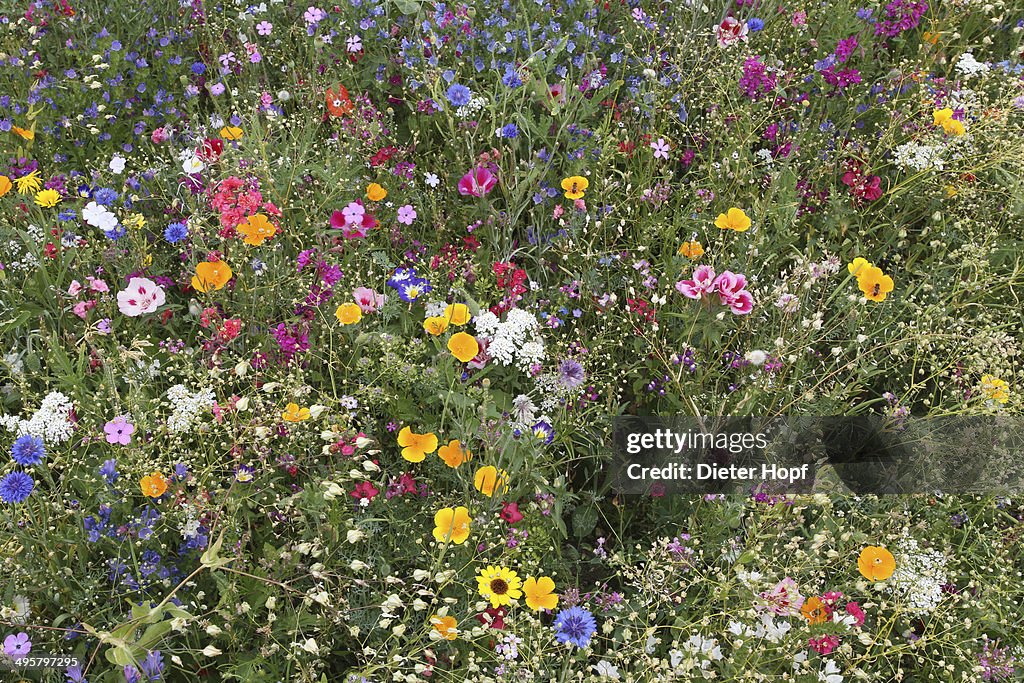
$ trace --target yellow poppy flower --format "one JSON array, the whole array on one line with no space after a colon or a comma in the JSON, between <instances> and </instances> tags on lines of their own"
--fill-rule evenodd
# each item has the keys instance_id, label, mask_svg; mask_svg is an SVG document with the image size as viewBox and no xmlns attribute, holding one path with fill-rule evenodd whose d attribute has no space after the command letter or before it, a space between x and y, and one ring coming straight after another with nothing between
<instances>
[{"instance_id":1,"label":"yellow poppy flower","mask_svg":"<svg viewBox=\"0 0 1024 683\"><path fill-rule=\"evenodd\" d=\"M485 496L492 497L497 489L498 494L507 492L509 488L507 484L508 480L508 474L503 470L499 470L493 466L488 465L480 468L476 471L474 478L474 487Z\"/></svg>"},{"instance_id":2,"label":"yellow poppy flower","mask_svg":"<svg viewBox=\"0 0 1024 683\"><path fill-rule=\"evenodd\" d=\"M309 419L311 415L310 409L306 407L301 407L295 403L288 403L282 415L282 420L289 422L300 422Z\"/></svg>"},{"instance_id":3,"label":"yellow poppy flower","mask_svg":"<svg viewBox=\"0 0 1024 683\"><path fill-rule=\"evenodd\" d=\"M221 137L227 140L240 140L243 136L243 132L241 128L233 126L224 126L219 132Z\"/></svg>"},{"instance_id":4,"label":"yellow poppy flower","mask_svg":"<svg viewBox=\"0 0 1024 683\"><path fill-rule=\"evenodd\" d=\"M399 433L397 441L399 446L403 447L402 453L402 457L409 462L417 463L423 461L427 453L432 453L437 449L438 441L436 435L430 432L423 434L414 433L409 426L405 426Z\"/></svg>"},{"instance_id":5,"label":"yellow poppy flower","mask_svg":"<svg viewBox=\"0 0 1024 683\"><path fill-rule=\"evenodd\" d=\"M366 195L371 201L378 202L386 198L388 193L379 183L371 183L367 186Z\"/></svg>"},{"instance_id":6,"label":"yellow poppy flower","mask_svg":"<svg viewBox=\"0 0 1024 683\"><path fill-rule=\"evenodd\" d=\"M16 126L12 126L10 131L26 140L30 141L34 140L34 131L27 129L21 128Z\"/></svg>"},{"instance_id":7,"label":"yellow poppy flower","mask_svg":"<svg viewBox=\"0 0 1024 683\"><path fill-rule=\"evenodd\" d=\"M339 305L335 312L335 316L342 325L356 324L361 320L362 314L361 308L357 304L350 302Z\"/></svg>"},{"instance_id":8,"label":"yellow poppy flower","mask_svg":"<svg viewBox=\"0 0 1024 683\"><path fill-rule=\"evenodd\" d=\"M688 258L695 259L703 255L705 251L702 245L696 241L686 241L678 248L678 254Z\"/></svg>"},{"instance_id":9,"label":"yellow poppy flower","mask_svg":"<svg viewBox=\"0 0 1024 683\"><path fill-rule=\"evenodd\" d=\"M476 340L474 336L464 332L458 332L449 339L447 345L448 350L461 362L468 362L477 356L480 350L479 344Z\"/></svg>"},{"instance_id":10,"label":"yellow poppy flower","mask_svg":"<svg viewBox=\"0 0 1024 683\"><path fill-rule=\"evenodd\" d=\"M2 197L10 192L13 186L13 184L9 177L5 175L0 175L0 197Z\"/></svg>"},{"instance_id":11,"label":"yellow poppy flower","mask_svg":"<svg viewBox=\"0 0 1024 683\"><path fill-rule=\"evenodd\" d=\"M442 508L435 513L434 520L435 527L433 531L433 537L440 543L450 542L459 545L467 540L470 534L470 527L472 520L466 507L460 506L455 508Z\"/></svg>"},{"instance_id":12,"label":"yellow poppy flower","mask_svg":"<svg viewBox=\"0 0 1024 683\"><path fill-rule=\"evenodd\" d=\"M871 267L871 264L865 259L861 257L856 257L848 266L848 272L853 275L859 277L861 272L867 268Z\"/></svg>"},{"instance_id":13,"label":"yellow poppy flower","mask_svg":"<svg viewBox=\"0 0 1024 683\"><path fill-rule=\"evenodd\" d=\"M463 303L456 303L447 305L444 312L444 319L453 325L460 326L464 325L470 320L470 314L468 306Z\"/></svg>"},{"instance_id":14,"label":"yellow poppy flower","mask_svg":"<svg viewBox=\"0 0 1024 683\"><path fill-rule=\"evenodd\" d=\"M561 186L564 191L565 198L572 200L583 198L586 190L589 186L589 182L587 178L580 176L573 176L565 178L561 182Z\"/></svg>"},{"instance_id":15,"label":"yellow poppy flower","mask_svg":"<svg viewBox=\"0 0 1024 683\"><path fill-rule=\"evenodd\" d=\"M548 610L554 610L558 602L558 595L554 593L555 585L553 579L543 576L539 578L528 577L521 588L526 597L526 603L529 608L538 611L543 609Z\"/></svg>"},{"instance_id":16,"label":"yellow poppy flower","mask_svg":"<svg viewBox=\"0 0 1024 683\"><path fill-rule=\"evenodd\" d=\"M741 232L748 230L751 226L752 222L743 209L733 207L728 210L727 213L719 214L715 221L716 227Z\"/></svg>"},{"instance_id":17,"label":"yellow poppy flower","mask_svg":"<svg viewBox=\"0 0 1024 683\"><path fill-rule=\"evenodd\" d=\"M425 318L423 325L424 330L433 336L438 336L442 334L447 330L448 322L445 318L437 316Z\"/></svg>"},{"instance_id":18,"label":"yellow poppy flower","mask_svg":"<svg viewBox=\"0 0 1024 683\"><path fill-rule=\"evenodd\" d=\"M894 283L891 277L884 275L881 269L875 266L871 266L859 272L858 278L858 285L861 290L868 299L873 301L880 302L884 301L888 293L894 290Z\"/></svg>"}]
</instances>

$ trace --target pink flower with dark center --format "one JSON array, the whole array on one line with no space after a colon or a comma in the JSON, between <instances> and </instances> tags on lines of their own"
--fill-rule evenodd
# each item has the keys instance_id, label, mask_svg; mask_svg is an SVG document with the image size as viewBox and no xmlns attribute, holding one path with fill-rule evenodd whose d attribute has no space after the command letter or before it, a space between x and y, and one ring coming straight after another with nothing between
<instances>
[{"instance_id":1,"label":"pink flower with dark center","mask_svg":"<svg viewBox=\"0 0 1024 683\"><path fill-rule=\"evenodd\" d=\"M166 301L164 289L148 278L133 277L129 281L126 289L117 293L118 308L124 315L135 317L156 311Z\"/></svg>"},{"instance_id":2,"label":"pink flower with dark center","mask_svg":"<svg viewBox=\"0 0 1024 683\"><path fill-rule=\"evenodd\" d=\"M489 193L497 184L497 178L490 170L483 166L479 166L466 174L461 178L458 184L458 190L461 195L466 196L482 197Z\"/></svg>"},{"instance_id":3,"label":"pink flower with dark center","mask_svg":"<svg viewBox=\"0 0 1024 683\"><path fill-rule=\"evenodd\" d=\"M360 287L353 290L353 297L355 302L364 314L373 313L386 303L387 298L384 294L380 294L370 288Z\"/></svg>"},{"instance_id":4,"label":"pink flower with dark center","mask_svg":"<svg viewBox=\"0 0 1024 683\"><path fill-rule=\"evenodd\" d=\"M128 445L131 441L131 437L135 430L134 425L128 421L125 416L118 416L104 425L104 429L107 443L113 444Z\"/></svg>"}]
</instances>

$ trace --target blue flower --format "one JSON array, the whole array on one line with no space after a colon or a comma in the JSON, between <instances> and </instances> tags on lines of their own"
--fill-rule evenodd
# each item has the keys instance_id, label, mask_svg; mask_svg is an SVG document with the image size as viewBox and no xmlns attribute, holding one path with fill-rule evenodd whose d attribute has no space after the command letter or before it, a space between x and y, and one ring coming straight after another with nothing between
<instances>
[{"instance_id":1,"label":"blue flower","mask_svg":"<svg viewBox=\"0 0 1024 683\"><path fill-rule=\"evenodd\" d=\"M96 202L98 204L106 206L111 204L117 200L119 195L116 191L111 188L98 188L93 194L93 198Z\"/></svg>"},{"instance_id":2,"label":"blue flower","mask_svg":"<svg viewBox=\"0 0 1024 683\"><path fill-rule=\"evenodd\" d=\"M399 298L406 302L412 302L418 299L422 296L433 290L428 281L420 278L415 278L402 284L398 287L399 293Z\"/></svg>"},{"instance_id":3,"label":"blue flower","mask_svg":"<svg viewBox=\"0 0 1024 683\"><path fill-rule=\"evenodd\" d=\"M104 234L109 240L115 241L126 235L127 231L125 227L120 224L111 230L103 232Z\"/></svg>"},{"instance_id":4,"label":"blue flower","mask_svg":"<svg viewBox=\"0 0 1024 683\"><path fill-rule=\"evenodd\" d=\"M539 421L532 426L531 430L534 436L545 444L549 444L553 441L554 435L553 427L547 421Z\"/></svg>"},{"instance_id":5,"label":"blue flower","mask_svg":"<svg viewBox=\"0 0 1024 683\"><path fill-rule=\"evenodd\" d=\"M586 647L596 632L596 621L590 612L578 606L574 606L560 611L556 616L553 624L558 642L563 643L571 643L581 648Z\"/></svg>"},{"instance_id":6,"label":"blue flower","mask_svg":"<svg viewBox=\"0 0 1024 683\"><path fill-rule=\"evenodd\" d=\"M448 88L446 95L448 100L453 106L460 107L469 103L472 95L469 88L460 84L456 83Z\"/></svg>"},{"instance_id":7,"label":"blue flower","mask_svg":"<svg viewBox=\"0 0 1024 683\"><path fill-rule=\"evenodd\" d=\"M40 463L45 455L45 450L43 441L41 438L26 434L18 438L12 446L11 451L12 458L20 465L25 466L32 466Z\"/></svg>"},{"instance_id":8,"label":"blue flower","mask_svg":"<svg viewBox=\"0 0 1024 683\"><path fill-rule=\"evenodd\" d=\"M116 459L109 459L104 461L103 465L99 468L99 472L106 480L108 484L113 485L119 476L118 472L116 470Z\"/></svg>"},{"instance_id":9,"label":"blue flower","mask_svg":"<svg viewBox=\"0 0 1024 683\"><path fill-rule=\"evenodd\" d=\"M414 279L417 279L415 270L411 268L397 268L390 279L385 283L393 288L398 289L404 284Z\"/></svg>"},{"instance_id":10,"label":"blue flower","mask_svg":"<svg viewBox=\"0 0 1024 683\"><path fill-rule=\"evenodd\" d=\"M507 139L513 139L517 138L519 134L519 130L515 123L510 123L503 126L500 130L500 137Z\"/></svg>"},{"instance_id":11,"label":"blue flower","mask_svg":"<svg viewBox=\"0 0 1024 683\"><path fill-rule=\"evenodd\" d=\"M166 241L173 244L185 240L188 236L187 226L183 223L177 221L176 223L172 223L164 230L164 237Z\"/></svg>"},{"instance_id":12,"label":"blue flower","mask_svg":"<svg viewBox=\"0 0 1024 683\"><path fill-rule=\"evenodd\" d=\"M754 17L747 20L747 24L749 32L756 32L762 30L764 26L764 22L759 18Z\"/></svg>"},{"instance_id":13,"label":"blue flower","mask_svg":"<svg viewBox=\"0 0 1024 683\"><path fill-rule=\"evenodd\" d=\"M8 503L20 503L26 500L33 491L35 484L34 480L28 475L19 471L14 471L0 479L0 499Z\"/></svg>"}]
</instances>

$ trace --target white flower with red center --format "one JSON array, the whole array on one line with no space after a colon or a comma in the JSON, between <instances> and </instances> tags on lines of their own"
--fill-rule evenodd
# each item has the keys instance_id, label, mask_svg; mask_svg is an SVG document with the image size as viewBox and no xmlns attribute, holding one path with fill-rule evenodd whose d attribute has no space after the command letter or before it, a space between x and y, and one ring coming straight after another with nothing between
<instances>
[{"instance_id":1,"label":"white flower with red center","mask_svg":"<svg viewBox=\"0 0 1024 683\"><path fill-rule=\"evenodd\" d=\"M738 43L747 41L748 27L747 22L742 22L733 17L726 17L721 24L715 27L714 31L719 47L724 49L732 46Z\"/></svg>"},{"instance_id":2,"label":"white flower with red center","mask_svg":"<svg viewBox=\"0 0 1024 683\"><path fill-rule=\"evenodd\" d=\"M129 282L125 290L118 292L117 297L119 310L125 315L132 317L154 312L166 302L164 289L148 278L133 277Z\"/></svg>"}]
</instances>

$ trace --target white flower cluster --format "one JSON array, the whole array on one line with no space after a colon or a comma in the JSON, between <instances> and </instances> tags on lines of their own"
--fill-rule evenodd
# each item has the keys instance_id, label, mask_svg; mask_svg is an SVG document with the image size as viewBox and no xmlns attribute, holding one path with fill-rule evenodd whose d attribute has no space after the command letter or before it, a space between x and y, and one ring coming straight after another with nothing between
<instances>
[{"instance_id":1,"label":"white flower cluster","mask_svg":"<svg viewBox=\"0 0 1024 683\"><path fill-rule=\"evenodd\" d=\"M47 443L61 443L71 438L75 426L70 417L74 406L70 399L62 393L54 391L45 396L39 408L30 419L22 419L7 415L0 416L0 423L9 431L13 431L19 436L27 434L41 438Z\"/></svg>"},{"instance_id":2,"label":"white flower cluster","mask_svg":"<svg viewBox=\"0 0 1024 683\"><path fill-rule=\"evenodd\" d=\"M940 147L936 145L927 145L914 142L908 142L896 148L895 153L895 163L903 170L911 168L917 171L923 171L930 168L938 170L943 170L945 162L942 156Z\"/></svg>"},{"instance_id":3,"label":"white flower cluster","mask_svg":"<svg viewBox=\"0 0 1024 683\"><path fill-rule=\"evenodd\" d=\"M190 429L204 412L210 409L215 401L215 396L212 390L208 388L192 393L182 384L176 384L169 389L166 397L172 406L172 413L167 422L168 428L175 433L185 433Z\"/></svg>"},{"instance_id":4,"label":"white flower cluster","mask_svg":"<svg viewBox=\"0 0 1024 683\"><path fill-rule=\"evenodd\" d=\"M472 98L468 103L456 109L456 115L462 119L469 119L486 106L487 100L482 97L478 96Z\"/></svg>"},{"instance_id":5,"label":"white flower cluster","mask_svg":"<svg viewBox=\"0 0 1024 683\"><path fill-rule=\"evenodd\" d=\"M669 652L670 663L675 673L684 673L696 669L705 673L714 662L721 661L724 657L717 639L707 638L695 633L685 642L681 644L681 649L674 649Z\"/></svg>"},{"instance_id":6,"label":"white flower cluster","mask_svg":"<svg viewBox=\"0 0 1024 683\"><path fill-rule=\"evenodd\" d=\"M488 338L487 354L504 366L515 365L524 372L529 370L531 365L541 363L544 358L544 344L540 332L539 322L534 315L521 309L512 309L507 315L503 324L495 314L488 311L477 316L474 320L478 336Z\"/></svg>"},{"instance_id":7,"label":"white flower cluster","mask_svg":"<svg viewBox=\"0 0 1024 683\"><path fill-rule=\"evenodd\" d=\"M946 569L947 559L941 552L934 550L921 550L915 539L907 537L900 542L896 556L896 569L892 577L893 593L905 602L911 613L922 615L932 612L943 598L942 585L947 583Z\"/></svg>"},{"instance_id":8,"label":"white flower cluster","mask_svg":"<svg viewBox=\"0 0 1024 683\"><path fill-rule=\"evenodd\" d=\"M966 77L976 76L988 72L990 68L988 64L977 61L970 52L966 52L959 57L955 66L956 70Z\"/></svg>"}]
</instances>

